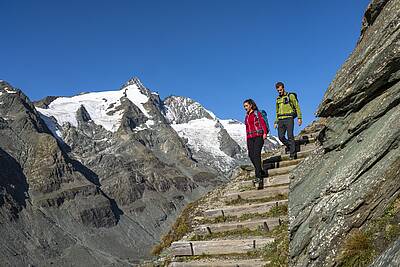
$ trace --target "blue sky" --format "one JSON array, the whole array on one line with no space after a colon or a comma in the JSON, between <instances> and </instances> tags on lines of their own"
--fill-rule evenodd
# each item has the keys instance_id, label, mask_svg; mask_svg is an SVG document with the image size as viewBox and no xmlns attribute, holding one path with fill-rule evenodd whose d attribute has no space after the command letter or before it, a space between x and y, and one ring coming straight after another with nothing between
<instances>
[{"instance_id":1,"label":"blue sky","mask_svg":"<svg viewBox=\"0 0 400 267\"><path fill-rule=\"evenodd\" d=\"M270 114L270 123L272 123L276 93L274 87L275 81L283 81L289 91L297 92L304 115L305 122L309 124L314 118L314 113L326 89L338 69L354 48L359 35L362 17L369 0L337 0L333 1L311 0L270 1L266 0L186 0L156 1L152 0L84 1L26 1L0 0L0 27L2 39L0 43L0 78L23 90L33 101L48 95L71 95L84 91L100 91L117 89L132 76L138 76L146 86L165 97L169 95L181 95L193 98L222 118L232 118L243 120L242 100L252 98Z\"/></svg>"}]
</instances>

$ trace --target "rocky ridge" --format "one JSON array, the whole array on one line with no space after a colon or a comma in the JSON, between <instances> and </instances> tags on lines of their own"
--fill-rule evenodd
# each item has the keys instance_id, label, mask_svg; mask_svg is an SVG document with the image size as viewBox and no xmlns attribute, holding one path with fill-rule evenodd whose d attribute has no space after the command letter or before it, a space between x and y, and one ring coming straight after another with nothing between
<instances>
[{"instance_id":1,"label":"rocky ridge","mask_svg":"<svg viewBox=\"0 0 400 267\"><path fill-rule=\"evenodd\" d=\"M400 138L400 74L400 0L373 0L367 8L363 22L362 34L355 49L338 72L330 85L316 114L327 122L319 137L324 147L308 161L298 167L294 172L294 178L290 185L289 203L290 239L290 266L366 266L382 253L372 266L399 266L397 243L392 244L400 235L398 230L399 212L397 202L400 186L399 144Z\"/></svg>"}]
</instances>

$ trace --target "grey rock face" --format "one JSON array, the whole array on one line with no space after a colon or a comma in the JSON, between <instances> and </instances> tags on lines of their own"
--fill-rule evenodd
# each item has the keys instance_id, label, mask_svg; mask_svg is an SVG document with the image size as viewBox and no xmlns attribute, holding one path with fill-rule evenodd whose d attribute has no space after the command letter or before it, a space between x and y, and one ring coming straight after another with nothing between
<instances>
[{"instance_id":1,"label":"grey rock face","mask_svg":"<svg viewBox=\"0 0 400 267\"><path fill-rule=\"evenodd\" d=\"M370 265L372 267L395 267L400 266L400 239L395 242L391 248L390 248Z\"/></svg>"},{"instance_id":2,"label":"grey rock face","mask_svg":"<svg viewBox=\"0 0 400 267\"><path fill-rule=\"evenodd\" d=\"M317 112L318 116L326 118L326 126L319 137L323 142L323 149L309 158L294 171L294 176L290 186L289 203L290 237L290 262L292 266L334 266L346 235L353 229L366 227L370 221L381 216L386 208L400 194L400 150L399 146L400 132L400 1L396 0L388 1L373 1L368 8L364 20L368 22L368 27L363 28L363 35L353 53L338 72L334 80L329 87ZM394 245L376 264L395 260L399 247Z\"/></svg>"}]
</instances>

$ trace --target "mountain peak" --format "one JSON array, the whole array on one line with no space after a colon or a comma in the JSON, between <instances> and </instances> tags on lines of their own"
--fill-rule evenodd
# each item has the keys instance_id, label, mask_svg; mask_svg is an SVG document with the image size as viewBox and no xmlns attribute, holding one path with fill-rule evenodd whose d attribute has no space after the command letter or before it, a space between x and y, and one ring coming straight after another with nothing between
<instances>
[{"instance_id":1,"label":"mountain peak","mask_svg":"<svg viewBox=\"0 0 400 267\"><path fill-rule=\"evenodd\" d=\"M177 124L186 123L192 120L205 118L215 120L216 116L210 111L205 108L199 103L192 99L188 97L178 96L168 96L164 101L166 109L166 116L169 121L173 124Z\"/></svg>"}]
</instances>

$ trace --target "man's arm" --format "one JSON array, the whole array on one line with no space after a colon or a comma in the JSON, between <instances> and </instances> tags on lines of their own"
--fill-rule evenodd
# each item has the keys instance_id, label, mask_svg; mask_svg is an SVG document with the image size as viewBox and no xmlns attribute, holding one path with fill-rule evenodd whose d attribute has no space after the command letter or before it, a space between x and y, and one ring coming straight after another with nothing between
<instances>
[{"instance_id":1,"label":"man's arm","mask_svg":"<svg viewBox=\"0 0 400 267\"><path fill-rule=\"evenodd\" d=\"M276 117L274 123L274 128L276 129L277 128L278 120L278 111L279 105L278 107L278 103L276 100Z\"/></svg>"}]
</instances>

